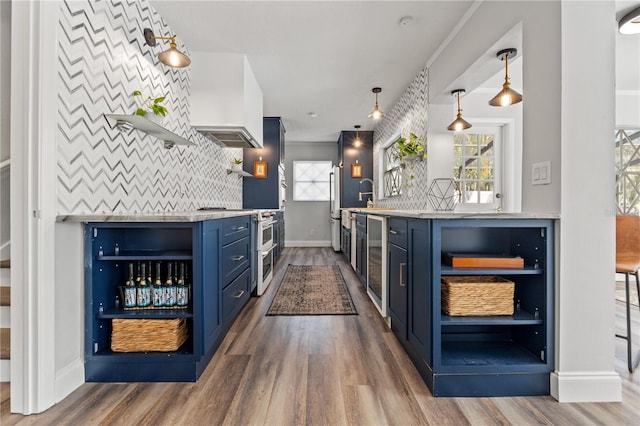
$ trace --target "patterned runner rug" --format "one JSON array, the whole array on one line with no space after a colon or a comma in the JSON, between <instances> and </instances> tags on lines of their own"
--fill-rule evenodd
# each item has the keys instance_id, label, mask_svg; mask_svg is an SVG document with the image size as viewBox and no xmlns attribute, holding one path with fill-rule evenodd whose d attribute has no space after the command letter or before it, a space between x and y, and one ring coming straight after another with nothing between
<instances>
[{"instance_id":1,"label":"patterned runner rug","mask_svg":"<svg viewBox=\"0 0 640 426\"><path fill-rule=\"evenodd\" d=\"M342 315L357 314L355 307L339 267L335 265L293 265L289 264L278 290L266 315Z\"/></svg>"}]
</instances>

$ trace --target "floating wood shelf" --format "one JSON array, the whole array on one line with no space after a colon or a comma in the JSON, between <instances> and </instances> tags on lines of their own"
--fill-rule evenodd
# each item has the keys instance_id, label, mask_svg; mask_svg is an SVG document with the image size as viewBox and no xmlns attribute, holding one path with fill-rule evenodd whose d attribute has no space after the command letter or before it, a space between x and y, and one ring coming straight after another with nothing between
<instances>
[{"instance_id":1,"label":"floating wood shelf","mask_svg":"<svg viewBox=\"0 0 640 426\"><path fill-rule=\"evenodd\" d=\"M175 145L184 145L186 146L195 145L194 143L141 116L133 114L129 115L125 114L105 114L105 118L117 121L115 127L122 129L134 128L164 141L164 147L168 149L172 148Z\"/></svg>"}]
</instances>

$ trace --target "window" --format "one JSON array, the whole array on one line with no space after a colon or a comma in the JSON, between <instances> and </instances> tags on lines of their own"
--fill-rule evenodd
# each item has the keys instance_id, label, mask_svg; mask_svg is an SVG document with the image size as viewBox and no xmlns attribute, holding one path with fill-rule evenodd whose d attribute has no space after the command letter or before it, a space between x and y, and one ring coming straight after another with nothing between
<instances>
[{"instance_id":1,"label":"window","mask_svg":"<svg viewBox=\"0 0 640 426\"><path fill-rule=\"evenodd\" d=\"M501 183L499 177L500 151L499 153L502 130L500 126L490 126L484 127L474 126L473 131L455 133L454 138L454 166L453 175L459 187L460 193L459 204L479 208L501 208Z\"/></svg>"},{"instance_id":2,"label":"window","mask_svg":"<svg viewBox=\"0 0 640 426\"><path fill-rule=\"evenodd\" d=\"M293 161L293 201L329 201L330 197L330 184L329 177L332 167L331 161Z\"/></svg>"},{"instance_id":3,"label":"window","mask_svg":"<svg viewBox=\"0 0 640 426\"><path fill-rule=\"evenodd\" d=\"M617 130L615 139L616 161L616 177L618 214L638 214L640 206L640 130Z\"/></svg>"},{"instance_id":4,"label":"window","mask_svg":"<svg viewBox=\"0 0 640 426\"><path fill-rule=\"evenodd\" d=\"M398 144L397 143L398 137L389 145L383 149L383 184L383 197L396 197L402 195L402 168L399 162Z\"/></svg>"}]
</instances>

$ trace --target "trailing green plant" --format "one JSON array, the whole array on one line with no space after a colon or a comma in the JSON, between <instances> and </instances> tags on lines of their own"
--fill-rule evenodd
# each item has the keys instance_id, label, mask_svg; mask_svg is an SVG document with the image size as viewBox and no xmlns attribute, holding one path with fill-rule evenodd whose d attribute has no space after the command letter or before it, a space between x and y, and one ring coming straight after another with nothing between
<instances>
[{"instance_id":1,"label":"trailing green plant","mask_svg":"<svg viewBox=\"0 0 640 426\"><path fill-rule=\"evenodd\" d=\"M237 164L238 165L243 163L243 160L238 158L236 158L233 160L233 164Z\"/></svg>"},{"instance_id":2,"label":"trailing green plant","mask_svg":"<svg viewBox=\"0 0 640 426\"><path fill-rule=\"evenodd\" d=\"M145 99L144 99L141 91L135 90L131 96L140 97L141 101L141 105L136 109L135 114L141 116L145 116L149 111L156 115L164 116L168 113L168 109L162 104L165 100L167 96L156 97L158 98L153 98L149 96Z\"/></svg>"},{"instance_id":3,"label":"trailing green plant","mask_svg":"<svg viewBox=\"0 0 640 426\"><path fill-rule=\"evenodd\" d=\"M423 160L427 158L424 139L410 132L409 140L403 137L399 138L397 142L398 146L399 158L404 165L406 161L404 157L409 157L414 158L419 160Z\"/></svg>"}]
</instances>

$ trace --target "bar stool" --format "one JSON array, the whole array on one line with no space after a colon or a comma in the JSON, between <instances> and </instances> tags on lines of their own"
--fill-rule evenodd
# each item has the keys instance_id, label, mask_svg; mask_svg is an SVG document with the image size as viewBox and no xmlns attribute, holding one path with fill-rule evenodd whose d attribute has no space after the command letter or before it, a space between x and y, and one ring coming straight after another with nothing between
<instances>
[{"instance_id":1,"label":"bar stool","mask_svg":"<svg viewBox=\"0 0 640 426\"><path fill-rule=\"evenodd\" d=\"M634 215L618 215L616 218L616 273L623 273L625 277L626 332L626 335L616 334L616 337L622 338L627 341L627 354L628 368L629 372L633 372L634 364L632 354L632 341L630 307L629 275L633 274L635 277L640 306L640 282L638 274L640 267L640 216Z\"/></svg>"}]
</instances>

